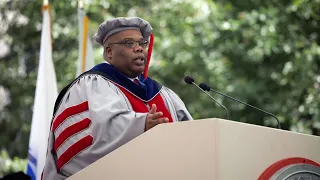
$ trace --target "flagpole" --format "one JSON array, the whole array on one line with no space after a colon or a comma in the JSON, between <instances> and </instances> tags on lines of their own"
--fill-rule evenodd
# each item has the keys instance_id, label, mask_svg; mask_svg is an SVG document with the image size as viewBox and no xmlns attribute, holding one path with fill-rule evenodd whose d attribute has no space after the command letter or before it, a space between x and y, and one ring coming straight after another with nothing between
<instances>
[{"instance_id":1,"label":"flagpole","mask_svg":"<svg viewBox=\"0 0 320 180\"><path fill-rule=\"evenodd\" d=\"M76 76L77 76L86 71L90 69L94 66L93 53L92 45L91 40L89 36L89 19L86 15L84 8L85 4L86 5L84 0L77 0L78 6L78 29L79 27L78 33L79 31L78 38L78 42L79 47L78 54L78 60L77 65Z\"/></svg>"},{"instance_id":2,"label":"flagpole","mask_svg":"<svg viewBox=\"0 0 320 180\"><path fill-rule=\"evenodd\" d=\"M82 60L81 67L81 72L84 72L86 67L86 59L87 43L88 27L88 17L86 16L84 16L83 22L82 33L83 31L82 38L82 50L81 48L82 53L82 57L81 62ZM83 0L78 0L78 8L82 10L84 9L84 4Z\"/></svg>"},{"instance_id":3,"label":"flagpole","mask_svg":"<svg viewBox=\"0 0 320 180\"><path fill-rule=\"evenodd\" d=\"M83 9L84 5L83 0L78 0L78 7L79 9Z\"/></svg>"}]
</instances>

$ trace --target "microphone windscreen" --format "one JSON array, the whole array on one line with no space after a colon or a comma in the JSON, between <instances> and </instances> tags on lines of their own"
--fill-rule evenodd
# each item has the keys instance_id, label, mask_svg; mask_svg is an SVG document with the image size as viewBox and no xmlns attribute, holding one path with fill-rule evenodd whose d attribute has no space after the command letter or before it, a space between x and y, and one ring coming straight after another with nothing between
<instances>
[{"instance_id":1,"label":"microphone windscreen","mask_svg":"<svg viewBox=\"0 0 320 180\"><path fill-rule=\"evenodd\" d=\"M211 88L206 84L204 83L200 83L199 86L201 89L208 91L210 91Z\"/></svg>"},{"instance_id":2,"label":"microphone windscreen","mask_svg":"<svg viewBox=\"0 0 320 180\"><path fill-rule=\"evenodd\" d=\"M187 84L191 84L195 81L194 80L193 78L189 76L185 76L184 80Z\"/></svg>"}]
</instances>

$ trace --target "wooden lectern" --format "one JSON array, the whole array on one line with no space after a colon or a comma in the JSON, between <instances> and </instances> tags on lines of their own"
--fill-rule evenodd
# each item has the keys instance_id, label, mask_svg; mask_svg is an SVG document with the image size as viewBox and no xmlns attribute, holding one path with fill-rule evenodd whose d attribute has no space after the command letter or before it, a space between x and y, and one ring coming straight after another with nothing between
<instances>
[{"instance_id":1,"label":"wooden lectern","mask_svg":"<svg viewBox=\"0 0 320 180\"><path fill-rule=\"evenodd\" d=\"M214 119L206 119L159 125L146 132L80 171L67 179L69 180L100 180L104 179L109 180L234 180L238 179L245 180L270 179L277 177L284 176L286 171L290 176L289 168L298 164L295 170L296 174L300 170L307 166L312 169L314 175L320 174L320 137L291 132L282 130L237 122L212 118Z\"/></svg>"}]
</instances>

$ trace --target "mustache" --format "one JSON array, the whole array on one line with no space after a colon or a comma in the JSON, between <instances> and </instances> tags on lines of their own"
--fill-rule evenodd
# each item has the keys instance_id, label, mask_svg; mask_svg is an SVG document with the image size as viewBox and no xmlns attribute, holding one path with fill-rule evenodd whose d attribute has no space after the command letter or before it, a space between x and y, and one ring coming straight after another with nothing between
<instances>
[{"instance_id":1,"label":"mustache","mask_svg":"<svg viewBox=\"0 0 320 180\"><path fill-rule=\"evenodd\" d=\"M134 60L141 59L145 61L146 59L144 55L138 55L133 58Z\"/></svg>"}]
</instances>

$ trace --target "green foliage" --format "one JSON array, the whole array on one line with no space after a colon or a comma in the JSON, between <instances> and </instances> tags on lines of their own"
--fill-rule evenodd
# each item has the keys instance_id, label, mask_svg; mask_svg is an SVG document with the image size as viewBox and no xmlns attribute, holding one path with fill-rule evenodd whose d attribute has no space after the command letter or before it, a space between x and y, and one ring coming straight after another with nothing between
<instances>
[{"instance_id":1,"label":"green foliage","mask_svg":"<svg viewBox=\"0 0 320 180\"><path fill-rule=\"evenodd\" d=\"M25 159L21 159L17 157L14 157L12 160L9 156L7 152L8 151L2 150L0 153L0 177L2 177L2 176L16 172L22 171L23 173L26 169L27 164L27 160Z\"/></svg>"},{"instance_id":2,"label":"green foliage","mask_svg":"<svg viewBox=\"0 0 320 180\"><path fill-rule=\"evenodd\" d=\"M211 85L215 89L273 113L280 119L283 129L316 135L320 135L320 26L320 1L301 0L283 1L244 0L240 1L228 0L211 1L207 0L142 0L92 0L87 3L85 8L90 19L90 35L94 34L99 24L106 19L117 16L139 16L151 22L154 29L155 43L151 65L150 76L171 88L182 98L195 119L212 117L225 118L225 111L194 87L186 85L183 81L184 75L192 75L198 83L205 82ZM8 51L0 54L0 148L7 149L10 157L17 156L23 158L27 157L27 151L38 65L42 17L41 12L41 1L35 1L28 3L21 1L2 1L0 5L1 14L0 47L6 46ZM53 58L55 66L59 90L75 77L78 44L77 39L77 0L69 1L52 1ZM267 126L276 127L276 123L273 118L249 108L213 94L215 98L224 104L229 110L232 120ZM96 64L102 62L102 48L94 43Z\"/></svg>"}]
</instances>

